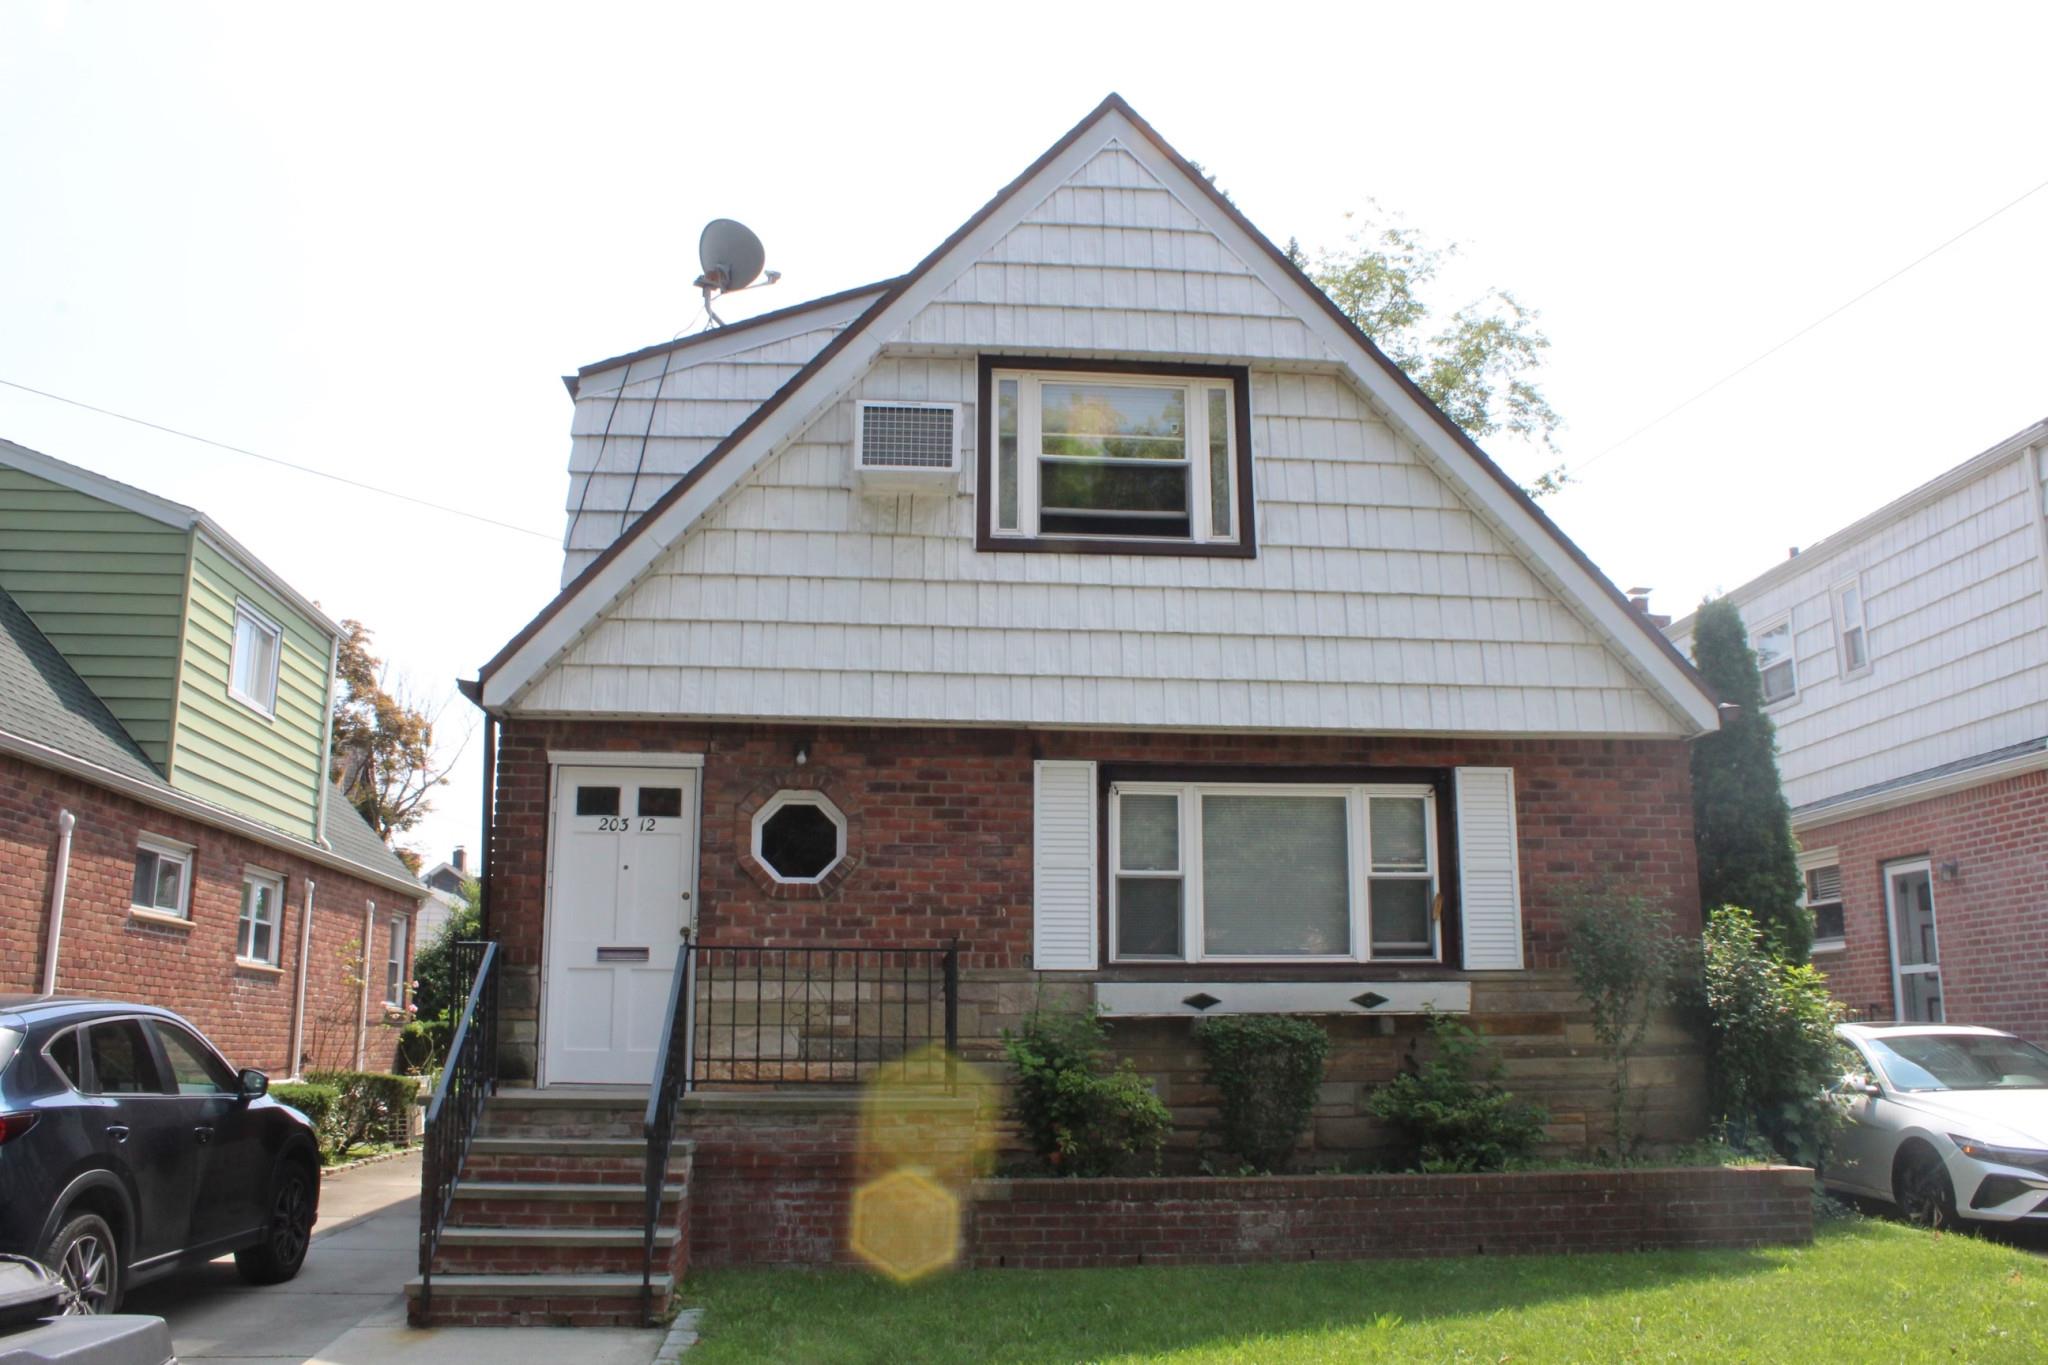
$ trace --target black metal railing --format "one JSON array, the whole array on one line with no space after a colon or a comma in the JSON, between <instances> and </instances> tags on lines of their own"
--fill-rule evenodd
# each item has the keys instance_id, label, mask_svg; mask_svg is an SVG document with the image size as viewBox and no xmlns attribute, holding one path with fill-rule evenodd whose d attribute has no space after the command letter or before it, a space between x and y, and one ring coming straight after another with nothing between
<instances>
[{"instance_id":1,"label":"black metal railing","mask_svg":"<svg viewBox=\"0 0 2048 1365\"><path fill-rule=\"evenodd\" d=\"M817 946L770 947L707 943L694 944L690 1061L692 1086L776 1087L860 1084L885 1065L901 1065L903 1081L954 1085L958 1027L958 943L932 948Z\"/></svg>"},{"instance_id":2,"label":"black metal railing","mask_svg":"<svg viewBox=\"0 0 2048 1365\"><path fill-rule=\"evenodd\" d=\"M694 999L695 952L687 940L678 954L658 1049L659 1069L650 1091L644 1120L645 1152L645 1191L643 1261L641 1301L643 1323L656 1326L657 1308L653 1301L653 1270L662 1201L666 1190L669 1160L680 1096L690 1083L690 1013L683 1004Z\"/></svg>"},{"instance_id":3,"label":"black metal railing","mask_svg":"<svg viewBox=\"0 0 2048 1365\"><path fill-rule=\"evenodd\" d=\"M419 1272L422 1280L419 1309L422 1322L430 1312L433 1263L452 1205L456 1182L474 1136L486 1100L495 1088L498 1009L497 942L464 940L453 944L454 979L470 981L466 1001L427 1112L424 1140L420 1219Z\"/></svg>"}]
</instances>

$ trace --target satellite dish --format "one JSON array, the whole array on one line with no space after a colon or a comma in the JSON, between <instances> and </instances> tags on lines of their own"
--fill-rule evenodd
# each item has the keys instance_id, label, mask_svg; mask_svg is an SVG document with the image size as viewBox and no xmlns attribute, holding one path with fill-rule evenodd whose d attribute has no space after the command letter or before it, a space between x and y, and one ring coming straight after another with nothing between
<instances>
[{"instance_id":1,"label":"satellite dish","mask_svg":"<svg viewBox=\"0 0 2048 1365\"><path fill-rule=\"evenodd\" d=\"M699 253L703 273L695 283L701 289L718 292L731 292L746 288L761 274L765 261L765 250L758 236L743 224L731 219L719 218L708 223L700 236Z\"/></svg>"}]
</instances>

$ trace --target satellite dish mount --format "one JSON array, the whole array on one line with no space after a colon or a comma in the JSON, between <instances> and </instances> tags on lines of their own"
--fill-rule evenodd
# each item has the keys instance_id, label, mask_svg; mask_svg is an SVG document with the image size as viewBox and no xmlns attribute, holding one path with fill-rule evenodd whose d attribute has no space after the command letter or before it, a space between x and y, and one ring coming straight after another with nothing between
<instances>
[{"instance_id":1,"label":"satellite dish mount","mask_svg":"<svg viewBox=\"0 0 2048 1365\"><path fill-rule=\"evenodd\" d=\"M693 283L702 291L704 309L708 318L707 328L725 325L713 309L714 300L734 292L773 285L780 279L780 271L764 271L765 251L759 237L743 224L731 219L719 218L708 223L700 236L699 251L702 273Z\"/></svg>"}]
</instances>

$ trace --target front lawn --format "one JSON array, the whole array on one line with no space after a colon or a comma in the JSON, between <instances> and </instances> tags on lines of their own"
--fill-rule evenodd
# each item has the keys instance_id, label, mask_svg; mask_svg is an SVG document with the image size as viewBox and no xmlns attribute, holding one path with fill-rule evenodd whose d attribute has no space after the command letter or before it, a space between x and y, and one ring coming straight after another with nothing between
<instances>
[{"instance_id":1,"label":"front lawn","mask_svg":"<svg viewBox=\"0 0 2048 1365\"><path fill-rule=\"evenodd\" d=\"M1862 1219L1823 1222L1811 1248L1119 1270L967 1272L906 1288L851 1272L726 1271L692 1274L685 1301L706 1309L689 1365L747 1362L1127 1362L1576 1361L1793 1361L1813 1365L1832 1360L2040 1361L2048 1354L2048 1261L2008 1245Z\"/></svg>"}]
</instances>

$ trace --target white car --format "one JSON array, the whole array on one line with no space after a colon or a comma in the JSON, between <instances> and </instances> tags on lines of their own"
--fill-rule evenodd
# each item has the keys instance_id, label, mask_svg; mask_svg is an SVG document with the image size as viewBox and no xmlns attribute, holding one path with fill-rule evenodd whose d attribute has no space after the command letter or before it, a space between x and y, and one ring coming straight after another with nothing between
<instances>
[{"instance_id":1,"label":"white car","mask_svg":"<svg viewBox=\"0 0 2048 1365\"><path fill-rule=\"evenodd\" d=\"M2048 1052L2009 1033L1967 1025L1840 1025L1836 1033L1860 1056L1863 1070L1846 1075L1831 1093L1850 1120L1838 1135L1821 1175L1831 1190L1892 1201L1910 1221L1939 1226L1964 1218L1989 1222L2048 1221Z\"/></svg>"}]
</instances>

